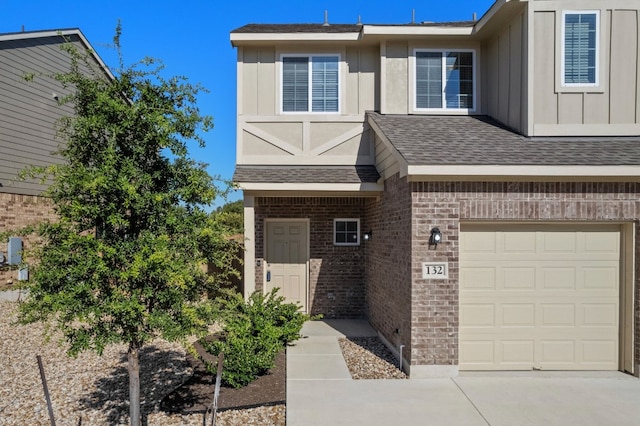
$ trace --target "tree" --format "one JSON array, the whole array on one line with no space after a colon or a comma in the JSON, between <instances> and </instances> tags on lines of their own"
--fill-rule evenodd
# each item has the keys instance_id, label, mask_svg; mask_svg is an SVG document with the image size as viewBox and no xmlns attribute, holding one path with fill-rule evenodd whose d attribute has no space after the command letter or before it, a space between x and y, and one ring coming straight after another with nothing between
<instances>
[{"instance_id":1,"label":"tree","mask_svg":"<svg viewBox=\"0 0 640 426\"><path fill-rule=\"evenodd\" d=\"M61 141L59 153L65 162L47 169L32 168L28 173L49 175L53 181L46 195L52 199L59 221L42 225L38 231L43 243L36 255L37 263L30 266L32 279L28 286L30 297L20 308L20 322L52 321L68 340L70 356L85 350L102 352L107 344L127 343L130 399L130 420L132 425L140 424L139 352L144 345L158 336L171 341L182 340L191 335L204 335L215 311L213 303L204 296L214 291L229 269L213 277L205 274L200 266L207 262L230 265L230 252L219 249L228 243L219 227L204 210L221 192L201 164L188 157L187 142L194 140L204 147L201 132L212 128L212 118L201 115L196 103L197 96L203 89L181 77L164 79L159 62L149 59L125 68L120 54L120 68L114 78L109 78L91 62L88 55L67 43L64 47L71 57L71 70L50 76L68 88L70 94L59 101L73 106L75 114L58 123L58 134ZM120 27L118 23L114 40L116 50L120 53Z\"/></svg>"},{"instance_id":2,"label":"tree","mask_svg":"<svg viewBox=\"0 0 640 426\"><path fill-rule=\"evenodd\" d=\"M215 220L225 226L234 234L243 234L244 230L244 204L242 200L238 200L236 201L227 203L217 208L213 214Z\"/></svg>"}]
</instances>

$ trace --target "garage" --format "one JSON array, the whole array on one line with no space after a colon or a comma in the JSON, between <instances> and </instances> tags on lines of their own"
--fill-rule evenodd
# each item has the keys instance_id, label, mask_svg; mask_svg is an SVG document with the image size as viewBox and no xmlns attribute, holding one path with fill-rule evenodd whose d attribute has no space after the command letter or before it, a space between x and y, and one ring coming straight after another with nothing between
<instances>
[{"instance_id":1,"label":"garage","mask_svg":"<svg viewBox=\"0 0 640 426\"><path fill-rule=\"evenodd\" d=\"M460 241L460 283L459 370L619 370L620 363L621 225L564 224L461 224Z\"/></svg>"}]
</instances>

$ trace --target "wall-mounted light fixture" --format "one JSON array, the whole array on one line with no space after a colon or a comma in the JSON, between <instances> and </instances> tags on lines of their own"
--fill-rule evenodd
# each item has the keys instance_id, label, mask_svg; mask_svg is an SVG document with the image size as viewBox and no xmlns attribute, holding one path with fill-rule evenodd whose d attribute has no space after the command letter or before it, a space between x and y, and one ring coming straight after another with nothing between
<instances>
[{"instance_id":1,"label":"wall-mounted light fixture","mask_svg":"<svg viewBox=\"0 0 640 426\"><path fill-rule=\"evenodd\" d=\"M367 233L366 231L363 236L365 242L366 241L370 241L372 238L372 232L370 229Z\"/></svg>"},{"instance_id":2,"label":"wall-mounted light fixture","mask_svg":"<svg viewBox=\"0 0 640 426\"><path fill-rule=\"evenodd\" d=\"M431 229L431 234L429 238L429 246L432 246L436 247L442 240L442 234L438 227L435 227Z\"/></svg>"}]
</instances>

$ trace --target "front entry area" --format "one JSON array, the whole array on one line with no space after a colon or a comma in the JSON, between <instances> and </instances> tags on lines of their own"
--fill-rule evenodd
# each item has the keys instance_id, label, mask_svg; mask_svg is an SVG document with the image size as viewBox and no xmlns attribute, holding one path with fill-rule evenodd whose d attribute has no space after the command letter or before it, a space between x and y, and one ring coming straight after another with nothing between
<instances>
[{"instance_id":1,"label":"front entry area","mask_svg":"<svg viewBox=\"0 0 640 426\"><path fill-rule=\"evenodd\" d=\"M266 292L270 292L273 288L278 288L278 294L284 297L287 302L301 304L303 312L307 311L309 249L309 225L307 220L267 220L266 225L266 264L264 281Z\"/></svg>"},{"instance_id":2,"label":"front entry area","mask_svg":"<svg viewBox=\"0 0 640 426\"><path fill-rule=\"evenodd\" d=\"M621 291L621 227L617 225L505 225L469 225L460 227L460 370L620 370Z\"/></svg>"}]
</instances>

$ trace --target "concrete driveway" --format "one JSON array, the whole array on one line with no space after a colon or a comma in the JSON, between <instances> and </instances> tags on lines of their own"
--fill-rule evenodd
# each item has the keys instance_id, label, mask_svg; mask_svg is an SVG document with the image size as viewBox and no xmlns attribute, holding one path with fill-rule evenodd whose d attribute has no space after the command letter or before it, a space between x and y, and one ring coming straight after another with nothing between
<instances>
[{"instance_id":1,"label":"concrete driveway","mask_svg":"<svg viewBox=\"0 0 640 426\"><path fill-rule=\"evenodd\" d=\"M520 425L640 425L640 379L617 372L555 373L549 372L505 373L463 373L457 378L396 380L351 380L337 342L337 337L376 335L365 321L328 320L307 323L303 329L305 337L287 350L287 426L336 425Z\"/></svg>"}]
</instances>

